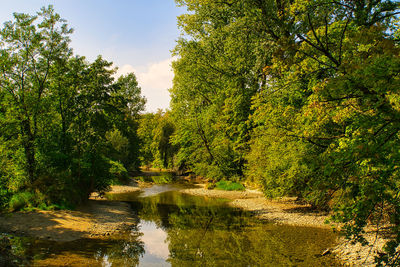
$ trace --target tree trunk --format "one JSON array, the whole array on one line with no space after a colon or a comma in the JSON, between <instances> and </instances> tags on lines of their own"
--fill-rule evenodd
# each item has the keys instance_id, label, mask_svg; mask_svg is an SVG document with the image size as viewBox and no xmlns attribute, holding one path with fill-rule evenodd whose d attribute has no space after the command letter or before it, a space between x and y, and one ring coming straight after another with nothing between
<instances>
[{"instance_id":1,"label":"tree trunk","mask_svg":"<svg viewBox=\"0 0 400 267\"><path fill-rule=\"evenodd\" d=\"M23 144L26 158L27 162L27 166L26 166L28 177L31 186L35 181L36 179L36 170L35 149L35 138L33 133L32 132L30 123L29 119L26 119L22 121L22 130Z\"/></svg>"}]
</instances>

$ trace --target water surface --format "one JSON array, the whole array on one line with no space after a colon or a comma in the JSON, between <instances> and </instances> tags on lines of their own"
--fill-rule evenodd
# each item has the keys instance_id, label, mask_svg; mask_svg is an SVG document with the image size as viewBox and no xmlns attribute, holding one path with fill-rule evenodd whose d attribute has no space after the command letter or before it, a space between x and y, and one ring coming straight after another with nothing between
<instances>
[{"instance_id":1,"label":"water surface","mask_svg":"<svg viewBox=\"0 0 400 267\"><path fill-rule=\"evenodd\" d=\"M226 206L227 200L193 196L178 192L179 186L166 184L152 186L140 192L127 193L107 196L112 200L129 202L131 206L133 216L137 218L138 224L127 232L111 236L105 240L83 239L72 242L54 242L21 238L14 238L13 249L18 253L30 257L33 263L37 265L60 265L65 262L74 265L109 266L334 266L338 265L332 256L320 256L325 249L334 245L335 235L329 230L306 227L280 226L257 219L249 212Z\"/></svg>"}]
</instances>

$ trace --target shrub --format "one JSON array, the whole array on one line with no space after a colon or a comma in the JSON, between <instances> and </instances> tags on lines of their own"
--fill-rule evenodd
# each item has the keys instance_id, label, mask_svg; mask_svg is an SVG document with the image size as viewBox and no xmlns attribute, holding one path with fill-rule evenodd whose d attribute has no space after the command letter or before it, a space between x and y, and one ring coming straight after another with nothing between
<instances>
[{"instance_id":1,"label":"shrub","mask_svg":"<svg viewBox=\"0 0 400 267\"><path fill-rule=\"evenodd\" d=\"M9 207L11 211L16 211L20 210L24 208L30 208L36 206L36 204L35 199L36 199L34 194L30 192L21 192L14 194L11 198L9 203Z\"/></svg>"},{"instance_id":2,"label":"shrub","mask_svg":"<svg viewBox=\"0 0 400 267\"><path fill-rule=\"evenodd\" d=\"M217 189L231 191L241 191L245 190L245 188L242 184L230 181L222 180L215 184L215 188Z\"/></svg>"},{"instance_id":3,"label":"shrub","mask_svg":"<svg viewBox=\"0 0 400 267\"><path fill-rule=\"evenodd\" d=\"M128 178L128 173L126 169L123 164L117 161L109 160L110 167L109 171L113 178L119 180L124 180Z\"/></svg>"},{"instance_id":4,"label":"shrub","mask_svg":"<svg viewBox=\"0 0 400 267\"><path fill-rule=\"evenodd\" d=\"M210 190L215 188L216 186L216 184L212 182L208 182L206 185L206 189Z\"/></svg>"}]
</instances>

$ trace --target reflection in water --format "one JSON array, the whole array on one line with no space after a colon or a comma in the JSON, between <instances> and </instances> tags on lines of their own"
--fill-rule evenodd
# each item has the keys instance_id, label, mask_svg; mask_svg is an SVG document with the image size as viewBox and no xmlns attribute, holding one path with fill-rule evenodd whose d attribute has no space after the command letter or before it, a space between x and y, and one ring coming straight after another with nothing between
<instances>
[{"instance_id":1,"label":"reflection in water","mask_svg":"<svg viewBox=\"0 0 400 267\"><path fill-rule=\"evenodd\" d=\"M156 223L149 221L141 221L140 230L143 234L141 238L145 245L145 252L144 258L148 255L155 257L159 260L168 260L169 252L167 240L167 233L161 229L157 227Z\"/></svg>"},{"instance_id":2,"label":"reflection in water","mask_svg":"<svg viewBox=\"0 0 400 267\"><path fill-rule=\"evenodd\" d=\"M168 257L167 262L174 266L224 266L228 265L239 266L335 266L337 262L331 257L319 257L322 251L333 244L335 237L330 231L303 227L279 226L257 220L249 212L227 207L224 201L191 196L172 191L145 198L139 198L131 201L132 208L142 220L152 221L153 230L163 230L167 236L167 242L163 242L164 236L154 243L153 251L157 246L165 252L165 245L168 244ZM150 253L145 246L145 254ZM128 197L120 195L123 200ZM158 264L166 264L162 260Z\"/></svg>"},{"instance_id":3,"label":"reflection in water","mask_svg":"<svg viewBox=\"0 0 400 267\"><path fill-rule=\"evenodd\" d=\"M32 261L34 266L137 266L142 255L144 255L144 242L140 239L141 234L136 227L129 233L115 235L106 240L96 239L82 239L70 242L58 242L42 240L36 240L31 238L21 237L15 237L11 240L12 244L12 250L13 254ZM17 265L21 266L25 264L21 262Z\"/></svg>"},{"instance_id":4,"label":"reflection in water","mask_svg":"<svg viewBox=\"0 0 400 267\"><path fill-rule=\"evenodd\" d=\"M331 231L304 227L279 226L261 221L254 218L251 213L228 207L225 200L209 199L205 197L194 197L171 190L171 185L160 185L145 190L150 193L141 194L136 192L109 196L110 199L130 202L133 214L139 218L139 224L128 233L112 236L106 240L97 240L85 239L66 243L48 242L36 240L31 244L21 240L14 250L31 256L36 265L66 265L121 266L257 266L333 266L338 265L332 256L320 257L322 251L333 245L335 238Z\"/></svg>"},{"instance_id":5,"label":"reflection in water","mask_svg":"<svg viewBox=\"0 0 400 267\"><path fill-rule=\"evenodd\" d=\"M171 185L155 185L153 186L148 188L144 188L139 194L139 197L148 197L156 195L161 193L175 190L179 189L178 187Z\"/></svg>"}]
</instances>

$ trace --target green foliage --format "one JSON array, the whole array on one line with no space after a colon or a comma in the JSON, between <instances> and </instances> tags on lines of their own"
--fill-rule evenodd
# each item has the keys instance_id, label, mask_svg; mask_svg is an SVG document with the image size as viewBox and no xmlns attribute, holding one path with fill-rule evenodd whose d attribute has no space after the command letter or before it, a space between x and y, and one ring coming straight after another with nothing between
<instances>
[{"instance_id":1,"label":"green foliage","mask_svg":"<svg viewBox=\"0 0 400 267\"><path fill-rule=\"evenodd\" d=\"M164 112L160 110L156 113L147 113L140 116L138 131L138 135L141 141L140 158L142 165L150 167L151 166L157 168L172 168L176 166L175 157L177 147L171 143L171 137L175 131L175 125L170 116L169 112Z\"/></svg>"},{"instance_id":2,"label":"green foliage","mask_svg":"<svg viewBox=\"0 0 400 267\"><path fill-rule=\"evenodd\" d=\"M128 173L125 167L119 162L112 161L110 160L109 162L110 166L109 171L113 177L117 178L117 180L126 180L128 177Z\"/></svg>"},{"instance_id":3,"label":"green foliage","mask_svg":"<svg viewBox=\"0 0 400 267\"><path fill-rule=\"evenodd\" d=\"M216 185L215 184L214 182L210 182L210 181L206 184L205 188L209 190L210 190L214 189Z\"/></svg>"},{"instance_id":4,"label":"green foliage","mask_svg":"<svg viewBox=\"0 0 400 267\"><path fill-rule=\"evenodd\" d=\"M247 156L248 162L246 174L250 181L257 182L261 184L264 192L267 197L279 197L291 195L300 195L303 189L304 183L311 174L312 176L312 171L307 164L306 159L312 161L313 155L307 151L308 145L304 143L297 142L296 139L287 136L283 133L274 129L262 130L256 129L251 142L251 149Z\"/></svg>"},{"instance_id":5,"label":"green foliage","mask_svg":"<svg viewBox=\"0 0 400 267\"><path fill-rule=\"evenodd\" d=\"M72 32L52 7L44 8L36 15L14 14L14 21L6 22L0 32L0 120L0 200L5 204L9 198L12 209L52 203L73 204L86 199L90 192L104 190L116 178L126 177L127 172L143 165L193 171L197 174L220 182L222 187L232 186L231 181L246 178L261 185L267 197L290 195L301 197L315 206L334 211L333 219L342 223L347 237L363 243L362 231L368 223L390 223L391 240L387 245L387 255L377 260L381 264L398 265L400 237L399 163L400 157L400 53L398 23L399 2L387 0L375 1L282 1L268 0L258 1L176 0L178 4L187 7L189 12L178 17L178 24L183 33L173 52L177 59L173 64L175 75L171 91L171 111L140 115L145 102L134 74L123 76L114 82L112 64L100 57L90 63L83 57L74 57L69 46L69 36ZM42 200L36 203L27 192L35 192Z\"/></svg>"},{"instance_id":6,"label":"green foliage","mask_svg":"<svg viewBox=\"0 0 400 267\"><path fill-rule=\"evenodd\" d=\"M244 191L245 189L245 188L242 184L230 181L222 180L215 184L215 189L217 189L229 191Z\"/></svg>"},{"instance_id":7,"label":"green foliage","mask_svg":"<svg viewBox=\"0 0 400 267\"><path fill-rule=\"evenodd\" d=\"M171 173L166 172L162 173L159 173L159 175L149 176L139 176L137 179L144 182L148 182L158 184L168 184L172 183L175 179L174 175Z\"/></svg>"},{"instance_id":8,"label":"green foliage","mask_svg":"<svg viewBox=\"0 0 400 267\"><path fill-rule=\"evenodd\" d=\"M186 6L190 12L179 17L178 22L184 34L174 51L179 57L173 65L175 74L171 105L177 129L172 139L179 147L176 159L204 176L219 179L245 175L252 182L260 182L267 197L290 195L301 197L315 206L334 210L334 219L343 223L346 235L353 240L363 242L362 230L369 223L391 223L390 231L394 238L387 246L387 256L378 260L382 263L397 265L400 253L396 248L400 243L399 219L400 213L398 164L399 160L400 70L397 14L400 6L398 1L279 1L222 1L178 0L178 4Z\"/></svg>"},{"instance_id":9,"label":"green foliage","mask_svg":"<svg viewBox=\"0 0 400 267\"><path fill-rule=\"evenodd\" d=\"M71 30L54 10L52 5L33 15L15 13L13 21L6 22L0 32L0 70L3 75L0 79L0 197L3 207L11 196L12 209L18 209L24 206L31 207L39 206L43 208L48 207L55 203L61 207L69 207L86 200L91 192L105 190L113 180L127 177L127 171L138 169L139 140L137 133L139 112L144 109L145 100L141 95L141 90L133 73L122 76L115 81L113 76L116 70L112 68L112 64L99 56L94 62L88 62L84 57L74 56L69 46ZM26 197L25 191L40 195L43 201L35 202Z\"/></svg>"},{"instance_id":10,"label":"green foliage","mask_svg":"<svg viewBox=\"0 0 400 267\"><path fill-rule=\"evenodd\" d=\"M259 32L255 31L247 25L255 23L253 18L246 16L247 6L240 1L227 5L212 1L205 3L198 1L176 1L182 5L186 5L191 13L183 15L178 18L178 23L188 38L179 40L173 54L180 56L173 64L175 74L171 97L172 116L176 122L176 131L172 139L174 144L180 148L177 155L178 166L184 166L203 176L215 179L228 178L232 176L242 176L245 162L243 155L248 148L248 141L250 130L247 121L250 114L251 99L256 93L259 88L257 68L261 68L267 57L257 41L261 41Z\"/></svg>"},{"instance_id":11,"label":"green foliage","mask_svg":"<svg viewBox=\"0 0 400 267\"><path fill-rule=\"evenodd\" d=\"M126 154L129 142L128 138L124 137L118 129L114 129L113 131L107 131L105 135L105 136L107 140L111 145L114 150L122 154Z\"/></svg>"},{"instance_id":12,"label":"green foliage","mask_svg":"<svg viewBox=\"0 0 400 267\"><path fill-rule=\"evenodd\" d=\"M38 209L43 210L57 210L72 209L76 206L71 205L71 201L66 202L52 203L48 200L48 196L38 192L33 193L28 191L21 191L16 193L12 196L8 202L8 207L7 207L9 211L19 211L21 210L26 211L30 211Z\"/></svg>"},{"instance_id":13,"label":"green foliage","mask_svg":"<svg viewBox=\"0 0 400 267\"><path fill-rule=\"evenodd\" d=\"M12 193L18 191L21 186L26 182L26 175L21 163L22 163L23 154L21 150L22 149L18 150L18 146L14 142L10 141L6 142L0 136L0 210L8 208L8 204L10 200Z\"/></svg>"},{"instance_id":14,"label":"green foliage","mask_svg":"<svg viewBox=\"0 0 400 267\"><path fill-rule=\"evenodd\" d=\"M36 200L35 194L28 192L24 191L26 192L20 192L13 195L10 200L9 205L9 209L12 211L16 211L20 210L24 208L31 208L37 205Z\"/></svg>"},{"instance_id":15,"label":"green foliage","mask_svg":"<svg viewBox=\"0 0 400 267\"><path fill-rule=\"evenodd\" d=\"M3 112L7 117L12 116L13 126L20 128L20 142L24 150L25 158L25 169L30 183L34 183L37 178L36 167L36 159L38 134L41 122L50 115L48 91L51 77L50 70L56 59L63 60L71 54L68 47L69 39L68 35L72 32L63 22L59 15L50 7L41 9L36 16L25 14L14 13L14 21L6 22L0 32L0 55L2 78L2 92L10 103Z\"/></svg>"}]
</instances>

